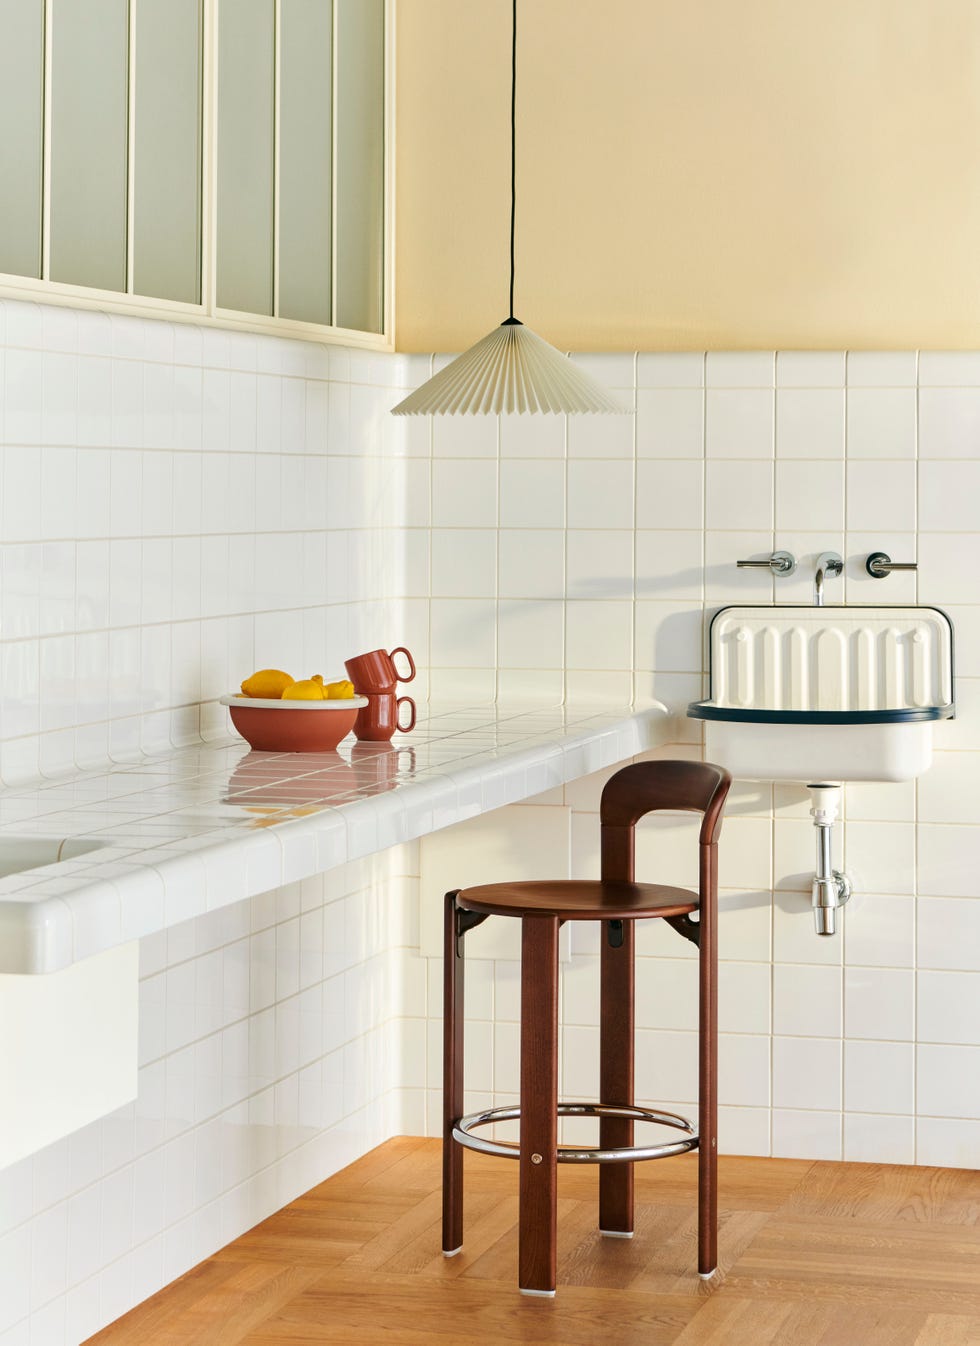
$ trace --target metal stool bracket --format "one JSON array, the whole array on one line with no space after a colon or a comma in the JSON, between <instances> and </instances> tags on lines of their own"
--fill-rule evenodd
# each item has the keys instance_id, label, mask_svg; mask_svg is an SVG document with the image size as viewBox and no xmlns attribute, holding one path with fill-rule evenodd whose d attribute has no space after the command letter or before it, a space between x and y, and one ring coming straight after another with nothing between
<instances>
[{"instance_id":1,"label":"metal stool bracket","mask_svg":"<svg viewBox=\"0 0 980 1346\"><path fill-rule=\"evenodd\" d=\"M689 1152L698 1148L699 1141L696 1129L690 1121L674 1113L624 1105L559 1102L556 1109L559 1116L614 1117L665 1125L686 1133L686 1139L650 1146L621 1146L603 1149L598 1147L583 1148L564 1145L557 1146L557 1163L609 1163L651 1160ZM520 1157L520 1142L494 1141L472 1134L475 1128L503 1121L520 1120L519 1107L499 1107L464 1116L453 1123L452 1138L463 1147L494 1156L515 1159Z\"/></svg>"},{"instance_id":2,"label":"metal stool bracket","mask_svg":"<svg viewBox=\"0 0 980 1346\"><path fill-rule=\"evenodd\" d=\"M676 916L667 916L664 920L683 937L699 947L701 935L700 921L694 921L689 913Z\"/></svg>"}]
</instances>

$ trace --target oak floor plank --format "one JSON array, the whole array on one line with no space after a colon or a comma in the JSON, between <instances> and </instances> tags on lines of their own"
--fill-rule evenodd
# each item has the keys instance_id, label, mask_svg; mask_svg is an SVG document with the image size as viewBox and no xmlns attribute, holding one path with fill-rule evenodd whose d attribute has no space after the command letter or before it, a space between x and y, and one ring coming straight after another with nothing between
<instances>
[{"instance_id":1,"label":"oak floor plank","mask_svg":"<svg viewBox=\"0 0 980 1346\"><path fill-rule=\"evenodd\" d=\"M596 1205L583 1202L580 1206L583 1227L582 1236L575 1246L564 1249L559 1241L559 1282L564 1284L621 1289L627 1287L643 1289L636 1284L658 1249L665 1247L692 1217L689 1206L636 1203L633 1239L609 1238L598 1231Z\"/></svg>"},{"instance_id":2,"label":"oak floor plank","mask_svg":"<svg viewBox=\"0 0 980 1346\"><path fill-rule=\"evenodd\" d=\"M592 1169L561 1167L558 1205L558 1297L528 1300L517 1293L518 1212L516 1170L512 1162L467 1154L464 1248L454 1259L441 1256L440 1142L410 1138L389 1142L301 1197L90 1340L94 1346L448 1346L980 1346L980 1175L951 1170L742 1158L720 1160L720 1273L706 1283L696 1276L696 1164L689 1156L636 1167L637 1229L633 1240L605 1239L597 1231L597 1173Z\"/></svg>"},{"instance_id":3,"label":"oak floor plank","mask_svg":"<svg viewBox=\"0 0 980 1346\"><path fill-rule=\"evenodd\" d=\"M719 1295L704 1305L673 1346L917 1346L917 1338L926 1320L924 1316L860 1306L843 1307L821 1303L802 1303L771 1298L749 1298Z\"/></svg>"},{"instance_id":4,"label":"oak floor plank","mask_svg":"<svg viewBox=\"0 0 980 1346\"><path fill-rule=\"evenodd\" d=\"M403 1155L397 1163L375 1175L364 1185L369 1194L379 1189L389 1190L393 1187L403 1193L417 1192L430 1193L441 1190L441 1162L434 1163L432 1151L423 1146Z\"/></svg>"},{"instance_id":5,"label":"oak floor plank","mask_svg":"<svg viewBox=\"0 0 980 1346\"><path fill-rule=\"evenodd\" d=\"M647 1244L645 1265L631 1284L631 1289L656 1294L692 1294L701 1299L709 1298L718 1292L727 1279L728 1274L770 1219L768 1212L721 1210L719 1214L719 1237L718 1268L710 1280L704 1281L697 1274L697 1214L691 1211L666 1238Z\"/></svg>"},{"instance_id":6,"label":"oak floor plank","mask_svg":"<svg viewBox=\"0 0 980 1346\"><path fill-rule=\"evenodd\" d=\"M443 1256L441 1249L421 1268L422 1274L450 1279L469 1273L475 1264L492 1248L505 1239L513 1240L518 1224L518 1196L512 1195L488 1196L491 1203L490 1208L477 1223L473 1219L474 1207L472 1198L467 1194L464 1210L464 1242L461 1251L449 1258ZM516 1244L513 1263L516 1270Z\"/></svg>"},{"instance_id":7,"label":"oak floor plank","mask_svg":"<svg viewBox=\"0 0 980 1346\"><path fill-rule=\"evenodd\" d=\"M915 1339L914 1346L980 1346L980 1313L976 1316L964 1316L949 1314L929 1314L919 1334Z\"/></svg>"},{"instance_id":8,"label":"oak floor plank","mask_svg":"<svg viewBox=\"0 0 980 1346\"><path fill-rule=\"evenodd\" d=\"M518 1273L518 1229L516 1218L514 1224L481 1255L473 1260L466 1272L465 1279L491 1281L516 1285ZM557 1237L559 1268L564 1252L582 1237L588 1204L560 1195L557 1202ZM464 1222L464 1249L472 1226Z\"/></svg>"},{"instance_id":9,"label":"oak floor plank","mask_svg":"<svg viewBox=\"0 0 980 1346\"><path fill-rule=\"evenodd\" d=\"M402 1343L401 1332L406 1327L441 1346L457 1346L460 1333L478 1324L483 1343L547 1343L551 1346L594 1346L602 1341L622 1346L671 1346L698 1307L687 1298L638 1296L626 1290L611 1293L570 1286L555 1300L527 1298L518 1294L513 1284L466 1278L442 1282L378 1273L366 1278L344 1269L307 1289L276 1314L268 1326L281 1334L275 1339L292 1342L345 1340L342 1335L328 1335L351 1329L370 1333L366 1340Z\"/></svg>"},{"instance_id":10,"label":"oak floor plank","mask_svg":"<svg viewBox=\"0 0 980 1346\"><path fill-rule=\"evenodd\" d=\"M928 1313L952 1309L967 1313L980 1311L980 1228L938 1222L922 1224L896 1220L889 1224L836 1217L789 1216L774 1214L731 1269L727 1284L737 1294L771 1293L778 1298L805 1297L896 1306Z\"/></svg>"},{"instance_id":11,"label":"oak floor plank","mask_svg":"<svg viewBox=\"0 0 980 1346\"><path fill-rule=\"evenodd\" d=\"M212 1259L196 1266L179 1279L136 1307L116 1323L109 1326L89 1339L90 1343L143 1340L143 1333L155 1342L163 1343L179 1340L175 1334L182 1315L211 1296L220 1293L222 1285L235 1279L241 1269L236 1262L218 1263Z\"/></svg>"},{"instance_id":12,"label":"oak floor plank","mask_svg":"<svg viewBox=\"0 0 980 1346\"><path fill-rule=\"evenodd\" d=\"M323 1183L313 1188L305 1196L309 1197L328 1188L332 1192L348 1188L359 1188L381 1177L417 1150L425 1151L432 1143L424 1138L403 1136L394 1138L364 1155L333 1175Z\"/></svg>"},{"instance_id":13,"label":"oak floor plank","mask_svg":"<svg viewBox=\"0 0 980 1346\"><path fill-rule=\"evenodd\" d=\"M90 1339L93 1346L108 1341L144 1342L149 1341L165 1346L238 1346L252 1329L268 1319L317 1281L319 1272L308 1268L247 1264L224 1264L232 1272L218 1284L210 1287L206 1293L190 1296L175 1312L167 1289L112 1326ZM126 1335L119 1336L117 1328L126 1323Z\"/></svg>"},{"instance_id":14,"label":"oak floor plank","mask_svg":"<svg viewBox=\"0 0 980 1346\"><path fill-rule=\"evenodd\" d=\"M848 1216L864 1220L931 1222L972 1225L980 1222L980 1171L857 1163L841 1164L816 1162L783 1206L786 1214L820 1216Z\"/></svg>"},{"instance_id":15,"label":"oak floor plank","mask_svg":"<svg viewBox=\"0 0 980 1346\"><path fill-rule=\"evenodd\" d=\"M323 1267L345 1261L360 1250L370 1239L379 1235L389 1227L383 1223L372 1224L361 1221L339 1221L277 1220L273 1225L266 1221L249 1231L227 1248L217 1252L212 1260Z\"/></svg>"}]
</instances>

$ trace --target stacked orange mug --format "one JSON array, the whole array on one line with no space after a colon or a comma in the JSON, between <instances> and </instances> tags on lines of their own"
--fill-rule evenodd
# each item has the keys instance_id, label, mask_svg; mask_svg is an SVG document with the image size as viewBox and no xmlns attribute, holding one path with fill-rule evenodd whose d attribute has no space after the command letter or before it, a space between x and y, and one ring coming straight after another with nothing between
<instances>
[{"instance_id":1,"label":"stacked orange mug","mask_svg":"<svg viewBox=\"0 0 980 1346\"><path fill-rule=\"evenodd\" d=\"M367 696L368 704L359 710L354 726L355 737L363 741L389 741L396 730L408 733L416 724L416 705L410 696L396 697L396 683L411 681L416 675L416 668L410 652L405 647L397 647L390 652L380 649L345 660L345 668L358 696ZM406 673L399 672L395 660L397 655L403 655L409 667ZM401 723L401 708L404 704L409 708L409 723Z\"/></svg>"}]
</instances>

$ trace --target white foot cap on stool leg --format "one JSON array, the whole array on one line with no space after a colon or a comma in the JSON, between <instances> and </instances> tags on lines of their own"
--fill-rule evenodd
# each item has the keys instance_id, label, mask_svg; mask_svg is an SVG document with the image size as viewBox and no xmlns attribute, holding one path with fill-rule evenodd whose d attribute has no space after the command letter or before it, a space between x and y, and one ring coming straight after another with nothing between
<instances>
[{"instance_id":1,"label":"white foot cap on stool leg","mask_svg":"<svg viewBox=\"0 0 980 1346\"><path fill-rule=\"evenodd\" d=\"M443 1256L447 1258L454 1257L462 1251L462 1244L460 1246L452 1250L447 1250L443 1249Z\"/></svg>"},{"instance_id":2,"label":"white foot cap on stool leg","mask_svg":"<svg viewBox=\"0 0 980 1346\"><path fill-rule=\"evenodd\" d=\"M521 1287L519 1290L520 1294L531 1297L544 1297L553 1298L556 1294L556 1290L543 1290L529 1289Z\"/></svg>"},{"instance_id":3,"label":"white foot cap on stool leg","mask_svg":"<svg viewBox=\"0 0 980 1346\"><path fill-rule=\"evenodd\" d=\"M713 1278L717 1271L717 1267L708 1272L699 1272L698 1274L700 1279L705 1280L709 1280Z\"/></svg>"},{"instance_id":4,"label":"white foot cap on stool leg","mask_svg":"<svg viewBox=\"0 0 980 1346\"><path fill-rule=\"evenodd\" d=\"M634 1238L634 1231L616 1231L606 1230L599 1228L600 1235L607 1238L630 1239Z\"/></svg>"}]
</instances>

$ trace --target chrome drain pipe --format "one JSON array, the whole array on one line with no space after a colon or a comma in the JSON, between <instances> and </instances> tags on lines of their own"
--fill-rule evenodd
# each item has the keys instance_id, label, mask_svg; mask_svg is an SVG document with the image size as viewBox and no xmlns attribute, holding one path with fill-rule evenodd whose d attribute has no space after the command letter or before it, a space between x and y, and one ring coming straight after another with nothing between
<instances>
[{"instance_id":1,"label":"chrome drain pipe","mask_svg":"<svg viewBox=\"0 0 980 1346\"><path fill-rule=\"evenodd\" d=\"M811 813L816 831L816 870L812 884L812 901L816 934L827 937L836 933L836 912L851 896L851 884L846 875L834 869L832 863L832 829L839 812L841 786L832 784L812 784L807 787L811 794Z\"/></svg>"}]
</instances>

